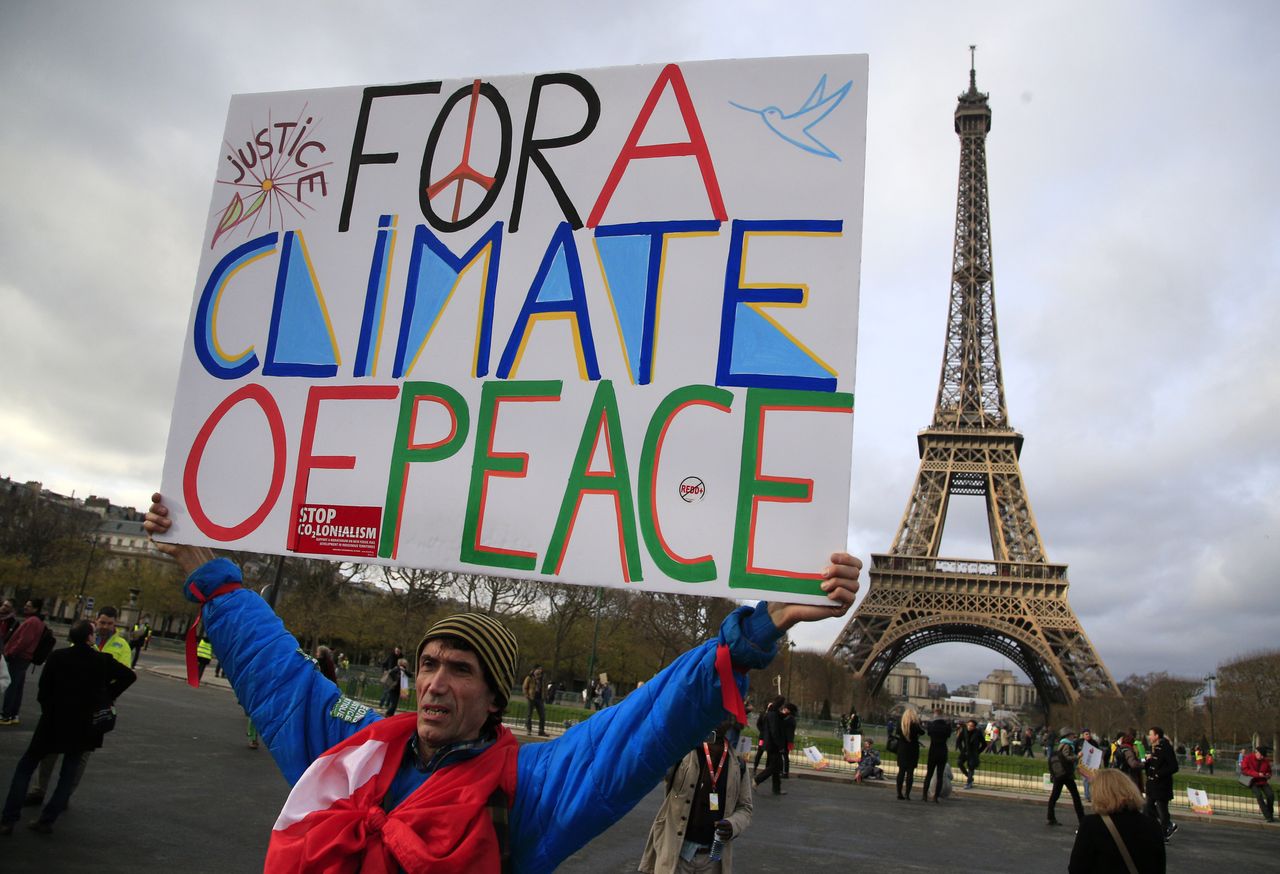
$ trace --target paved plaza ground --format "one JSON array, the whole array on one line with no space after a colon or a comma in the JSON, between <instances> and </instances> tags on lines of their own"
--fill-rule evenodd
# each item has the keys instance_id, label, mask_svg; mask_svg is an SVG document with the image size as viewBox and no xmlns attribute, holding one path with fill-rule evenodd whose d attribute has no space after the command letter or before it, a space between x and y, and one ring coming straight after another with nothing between
<instances>
[{"instance_id":1,"label":"paved plaza ground","mask_svg":"<svg viewBox=\"0 0 1280 874\"><path fill-rule=\"evenodd\" d=\"M267 752L247 749L244 716L226 686L211 684L196 690L154 668L178 674L179 654L154 649L143 656L138 683L120 700L119 727L92 758L82 784L50 837L18 827L11 837L0 837L0 870L7 874L98 874L182 871L186 874L261 871L269 831L288 790ZM1071 827L1045 828L1043 802L966 793L939 804L897 801L892 788L806 778L807 772L787 781L788 796L758 796L753 824L736 846L735 869L740 872L872 871L877 873L957 870L1018 874L1065 871L1073 839ZM1169 849L1169 872L1193 874L1276 871L1280 849L1280 829L1251 822L1184 822ZM661 794L657 788L631 813L565 863L560 872L634 872ZM28 682L20 726L0 728L0 776L4 789L39 717L34 678ZM1068 801L1058 814L1068 824L1072 819ZM27 808L23 822L35 817L36 808Z\"/></svg>"}]
</instances>

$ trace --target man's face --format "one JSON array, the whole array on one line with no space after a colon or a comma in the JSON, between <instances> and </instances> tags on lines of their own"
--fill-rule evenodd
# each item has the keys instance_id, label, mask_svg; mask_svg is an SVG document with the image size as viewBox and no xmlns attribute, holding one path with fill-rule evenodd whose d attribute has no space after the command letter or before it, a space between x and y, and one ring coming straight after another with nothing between
<instances>
[{"instance_id":1,"label":"man's face","mask_svg":"<svg viewBox=\"0 0 1280 874\"><path fill-rule=\"evenodd\" d=\"M115 632L116 626L116 621L113 617L103 614L99 614L96 619L95 624L95 630L98 638L104 640L110 637Z\"/></svg>"},{"instance_id":2,"label":"man's face","mask_svg":"<svg viewBox=\"0 0 1280 874\"><path fill-rule=\"evenodd\" d=\"M1088 730L1083 731L1081 736L1083 740L1087 741L1091 741L1091 732Z\"/></svg>"},{"instance_id":3,"label":"man's face","mask_svg":"<svg viewBox=\"0 0 1280 874\"><path fill-rule=\"evenodd\" d=\"M966 723L968 730L972 731L976 729L976 721L970 720Z\"/></svg>"},{"instance_id":4,"label":"man's face","mask_svg":"<svg viewBox=\"0 0 1280 874\"><path fill-rule=\"evenodd\" d=\"M0 604L0 616L7 616L12 614L14 610L12 600L5 599Z\"/></svg>"},{"instance_id":5,"label":"man's face","mask_svg":"<svg viewBox=\"0 0 1280 874\"><path fill-rule=\"evenodd\" d=\"M24 603L23 611L25 615L33 615L36 611L33 603L29 600Z\"/></svg>"},{"instance_id":6,"label":"man's face","mask_svg":"<svg viewBox=\"0 0 1280 874\"><path fill-rule=\"evenodd\" d=\"M1154 747L1158 739L1158 737L1154 731L1149 731L1147 735L1147 741L1149 747Z\"/></svg>"},{"instance_id":7,"label":"man's face","mask_svg":"<svg viewBox=\"0 0 1280 874\"><path fill-rule=\"evenodd\" d=\"M452 648L444 641L432 640L424 647L417 666L416 687L418 698L417 733L423 744L434 749L451 743L477 738L489 714L497 712L494 694L489 688L475 653Z\"/></svg>"}]
</instances>

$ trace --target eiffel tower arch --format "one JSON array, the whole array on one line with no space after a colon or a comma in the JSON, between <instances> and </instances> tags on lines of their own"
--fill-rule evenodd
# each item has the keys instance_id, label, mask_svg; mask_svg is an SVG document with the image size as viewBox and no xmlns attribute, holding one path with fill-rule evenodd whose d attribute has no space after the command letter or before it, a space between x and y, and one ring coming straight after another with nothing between
<instances>
[{"instance_id":1,"label":"eiffel tower arch","mask_svg":"<svg viewBox=\"0 0 1280 874\"><path fill-rule=\"evenodd\" d=\"M1017 665L1036 687L1043 705L1074 705L1086 696L1119 692L1067 601L1067 565L1048 563L1020 469L1023 436L1009 425L1000 360L995 306L985 144L992 120L987 94L977 91L975 71L971 64L969 89L958 97L954 126L961 145L951 289L941 375L932 422L917 438L921 463L909 501L888 554L873 554L867 594L829 652L848 666L871 695L880 689L893 666L921 648L958 641L993 649ZM939 557L950 497L955 494L984 497L993 560Z\"/></svg>"}]
</instances>

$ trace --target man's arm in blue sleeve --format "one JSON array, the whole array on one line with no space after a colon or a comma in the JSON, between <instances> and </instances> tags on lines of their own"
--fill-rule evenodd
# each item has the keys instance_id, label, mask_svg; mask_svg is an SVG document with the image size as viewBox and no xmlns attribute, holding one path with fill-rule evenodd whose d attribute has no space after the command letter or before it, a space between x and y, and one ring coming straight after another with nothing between
<instances>
[{"instance_id":1,"label":"man's arm in blue sleeve","mask_svg":"<svg viewBox=\"0 0 1280 874\"><path fill-rule=\"evenodd\" d=\"M291 786L310 764L332 746L380 717L368 708L343 698L337 686L322 675L316 668L265 601L252 590L237 589L209 600L203 607L203 621L207 635L240 702ZM193 585L206 596L222 585L241 582L240 569L228 559L220 558L202 565L188 578L186 590Z\"/></svg>"},{"instance_id":2,"label":"man's arm in blue sleeve","mask_svg":"<svg viewBox=\"0 0 1280 874\"><path fill-rule=\"evenodd\" d=\"M602 710L554 741L520 748L516 794L512 815L512 849L514 868L524 874L552 870L562 861L629 812L661 780L667 768L678 762L725 717L721 684L715 664L717 646L728 645L739 694L746 690L745 671L766 666L775 654L780 633L762 603L755 608L741 607L723 621L718 639L698 646L678 659L615 706Z\"/></svg>"}]
</instances>

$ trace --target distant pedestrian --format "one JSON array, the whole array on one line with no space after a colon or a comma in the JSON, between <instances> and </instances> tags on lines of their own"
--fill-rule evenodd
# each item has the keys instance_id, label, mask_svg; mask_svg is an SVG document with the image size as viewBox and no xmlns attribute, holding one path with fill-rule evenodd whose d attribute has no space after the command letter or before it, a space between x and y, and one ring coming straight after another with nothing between
<instances>
[{"instance_id":1,"label":"distant pedestrian","mask_svg":"<svg viewBox=\"0 0 1280 874\"><path fill-rule=\"evenodd\" d=\"M11 682L3 697L3 703L0 707L0 725L19 725L19 715L27 673L46 629L41 611L43 607L43 599L36 598L27 600L23 607L23 619L7 638L4 647L4 655L10 675Z\"/></svg>"},{"instance_id":2,"label":"distant pedestrian","mask_svg":"<svg viewBox=\"0 0 1280 874\"><path fill-rule=\"evenodd\" d=\"M1075 730L1068 728L1063 728L1060 738L1049 758L1050 773L1052 778L1052 790L1048 801L1047 818L1047 826L1060 826L1055 813L1056 804L1064 788L1069 792L1078 822L1084 819L1084 810L1075 780L1077 756L1075 745Z\"/></svg>"},{"instance_id":3,"label":"distant pedestrian","mask_svg":"<svg viewBox=\"0 0 1280 874\"><path fill-rule=\"evenodd\" d=\"M1175 753L1162 728L1154 725L1149 729L1147 737L1150 751L1144 762L1146 778L1146 802L1144 813L1158 819L1164 831L1165 841L1169 840L1179 827L1171 821L1168 806L1173 797L1173 776L1179 769Z\"/></svg>"},{"instance_id":4,"label":"distant pedestrian","mask_svg":"<svg viewBox=\"0 0 1280 874\"><path fill-rule=\"evenodd\" d=\"M331 649L323 645L316 647L315 654L316 666L323 676L324 676L336 685L338 681L337 674L337 663Z\"/></svg>"},{"instance_id":5,"label":"distant pedestrian","mask_svg":"<svg viewBox=\"0 0 1280 874\"><path fill-rule=\"evenodd\" d=\"M1254 794L1265 821L1269 823L1275 822L1274 809L1274 793L1269 781L1272 775L1272 765L1269 758L1271 750L1268 746L1258 745L1255 752L1245 756L1241 763L1241 775L1251 778L1249 788Z\"/></svg>"},{"instance_id":6,"label":"distant pedestrian","mask_svg":"<svg viewBox=\"0 0 1280 874\"><path fill-rule=\"evenodd\" d=\"M930 740L927 761L927 769L922 791L922 800L928 802L931 779L935 777L933 801L939 803L942 790L944 773L947 765L948 740L951 734L951 723L944 717L940 708L934 708L933 718L924 728Z\"/></svg>"},{"instance_id":7,"label":"distant pedestrian","mask_svg":"<svg viewBox=\"0 0 1280 874\"><path fill-rule=\"evenodd\" d=\"M381 679L384 689L378 705L385 710L390 708L390 712L395 713L391 703L393 694L398 705L400 691L399 687L398 674L393 678L392 673L397 670L400 662L403 658L403 652L399 646L395 646L381 664L383 672Z\"/></svg>"},{"instance_id":8,"label":"distant pedestrian","mask_svg":"<svg viewBox=\"0 0 1280 874\"><path fill-rule=\"evenodd\" d=\"M780 694L772 700L763 717L763 728L762 735L766 757L766 768L755 777L754 784L758 786L767 780L772 780L772 793L776 795L787 794L780 786L786 747L784 720L785 700Z\"/></svg>"},{"instance_id":9,"label":"distant pedestrian","mask_svg":"<svg viewBox=\"0 0 1280 874\"><path fill-rule=\"evenodd\" d=\"M1081 820L1070 858L1068 874L1164 874L1166 867L1166 852L1158 824L1140 812L1142 797L1130 781L1114 770L1100 772L1093 784L1093 813Z\"/></svg>"},{"instance_id":10,"label":"distant pedestrian","mask_svg":"<svg viewBox=\"0 0 1280 874\"><path fill-rule=\"evenodd\" d=\"M1136 753L1134 745L1134 729L1129 729L1118 737L1112 756L1113 767L1127 776L1141 794L1144 789L1144 773L1142 763Z\"/></svg>"},{"instance_id":11,"label":"distant pedestrian","mask_svg":"<svg viewBox=\"0 0 1280 874\"><path fill-rule=\"evenodd\" d=\"M918 764L920 748L919 739L925 734L917 711L909 706L904 711L897 727L897 753L898 771L896 783L898 800L909 800L914 778L914 771Z\"/></svg>"},{"instance_id":12,"label":"distant pedestrian","mask_svg":"<svg viewBox=\"0 0 1280 874\"><path fill-rule=\"evenodd\" d=\"M389 717L395 715L405 687L407 683L408 662L402 658L387 672L387 689L384 699L386 703L385 716Z\"/></svg>"},{"instance_id":13,"label":"distant pedestrian","mask_svg":"<svg viewBox=\"0 0 1280 874\"><path fill-rule=\"evenodd\" d=\"M775 708L775 700L771 699L766 705L764 710L760 712L756 720L757 736L757 747L752 768L753 780L758 772L761 759L764 755L766 750L765 740L766 736L766 720L768 713Z\"/></svg>"},{"instance_id":14,"label":"distant pedestrian","mask_svg":"<svg viewBox=\"0 0 1280 874\"><path fill-rule=\"evenodd\" d=\"M12 599L6 598L0 601L0 659L2 659L3 649L8 636L17 628L21 620L16 614Z\"/></svg>"},{"instance_id":15,"label":"distant pedestrian","mask_svg":"<svg viewBox=\"0 0 1280 874\"><path fill-rule=\"evenodd\" d=\"M1023 739L1022 754L1025 757L1034 757L1033 748L1034 746L1035 734L1031 728L1028 726L1023 729L1022 738Z\"/></svg>"},{"instance_id":16,"label":"distant pedestrian","mask_svg":"<svg viewBox=\"0 0 1280 874\"><path fill-rule=\"evenodd\" d=\"M152 635L152 630L145 617L134 625L130 635L131 661L131 667L135 669L141 652L149 647L149 642Z\"/></svg>"},{"instance_id":17,"label":"distant pedestrian","mask_svg":"<svg viewBox=\"0 0 1280 874\"><path fill-rule=\"evenodd\" d=\"M957 733L956 740L956 747L958 754L958 768L966 778L963 788L972 788L974 784L974 774L980 764L980 755L983 743L982 735L974 719L969 719Z\"/></svg>"},{"instance_id":18,"label":"distant pedestrian","mask_svg":"<svg viewBox=\"0 0 1280 874\"><path fill-rule=\"evenodd\" d=\"M117 660L90 645L93 626L88 620L79 620L72 625L69 636L71 646L53 652L46 663L39 682L40 718L27 749L18 761L0 817L0 834L9 834L19 817L32 775L44 756L59 753L63 754L63 763L52 796L30 828L36 832L50 833L53 823L66 807L72 792L82 754L102 745L103 730L97 716L110 708L115 699L136 680L136 674Z\"/></svg>"},{"instance_id":19,"label":"distant pedestrian","mask_svg":"<svg viewBox=\"0 0 1280 874\"><path fill-rule=\"evenodd\" d=\"M197 665L197 682L202 681L204 672L214 655L212 645L207 637L201 634L196 647Z\"/></svg>"},{"instance_id":20,"label":"distant pedestrian","mask_svg":"<svg viewBox=\"0 0 1280 874\"><path fill-rule=\"evenodd\" d=\"M546 737L545 724L546 718L544 673L541 665L537 664L525 678L523 682L523 691L528 704L526 723L526 734L532 734L532 721L535 709L538 715L539 726L537 735Z\"/></svg>"},{"instance_id":21,"label":"distant pedestrian","mask_svg":"<svg viewBox=\"0 0 1280 874\"><path fill-rule=\"evenodd\" d=\"M783 770L782 775L783 779L790 779L790 758L795 746L798 707L792 702L787 702L783 710L783 724L785 743L785 753L782 759Z\"/></svg>"}]
</instances>

